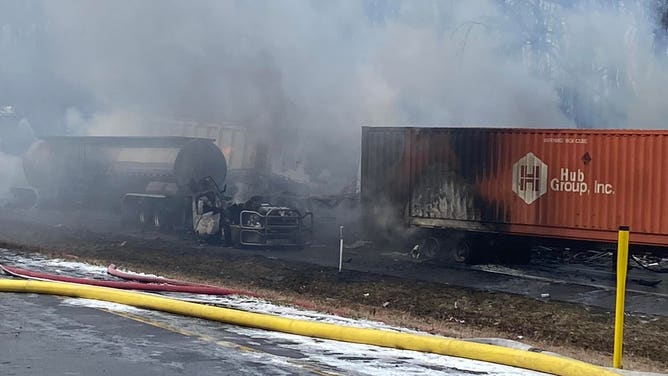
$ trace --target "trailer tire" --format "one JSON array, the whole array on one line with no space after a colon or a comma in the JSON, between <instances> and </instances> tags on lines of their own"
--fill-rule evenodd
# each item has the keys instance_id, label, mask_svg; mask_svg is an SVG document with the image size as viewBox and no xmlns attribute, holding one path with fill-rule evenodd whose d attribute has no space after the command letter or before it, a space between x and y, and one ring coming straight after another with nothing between
<instances>
[{"instance_id":1,"label":"trailer tire","mask_svg":"<svg viewBox=\"0 0 668 376\"><path fill-rule=\"evenodd\" d=\"M168 228L167 224L166 217L163 212L159 210L154 210L152 216L152 224L153 228L157 231L163 232L164 231Z\"/></svg>"},{"instance_id":2,"label":"trailer tire","mask_svg":"<svg viewBox=\"0 0 668 376\"><path fill-rule=\"evenodd\" d=\"M137 221L140 227L144 228L148 227L149 223L149 213L147 209L142 207L141 209L140 207L137 213Z\"/></svg>"},{"instance_id":3,"label":"trailer tire","mask_svg":"<svg viewBox=\"0 0 668 376\"><path fill-rule=\"evenodd\" d=\"M472 255L471 244L468 240L462 239L451 249L450 254L451 259L456 263L463 264L468 264L472 262Z\"/></svg>"},{"instance_id":4,"label":"trailer tire","mask_svg":"<svg viewBox=\"0 0 668 376\"><path fill-rule=\"evenodd\" d=\"M439 254L441 249L441 243L437 237L433 236L424 236L418 244L418 253L416 257L426 259L432 259L436 258Z\"/></svg>"}]
</instances>

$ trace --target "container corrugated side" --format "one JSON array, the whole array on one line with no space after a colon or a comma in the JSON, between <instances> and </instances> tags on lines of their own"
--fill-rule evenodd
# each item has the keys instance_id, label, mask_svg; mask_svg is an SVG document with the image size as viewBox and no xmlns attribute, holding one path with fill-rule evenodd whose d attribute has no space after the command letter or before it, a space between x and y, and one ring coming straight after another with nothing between
<instances>
[{"instance_id":1,"label":"container corrugated side","mask_svg":"<svg viewBox=\"0 0 668 376\"><path fill-rule=\"evenodd\" d=\"M378 128L364 127L363 132L362 193L367 207L389 207L395 213L403 213L407 223L424 227L439 227L601 241L615 241L618 225L630 225L632 230L631 240L635 243L662 245L668 243L668 221L661 215L668 210L668 199L664 198L664 187L668 186L668 131L639 131L555 129L429 128Z\"/></svg>"}]
</instances>

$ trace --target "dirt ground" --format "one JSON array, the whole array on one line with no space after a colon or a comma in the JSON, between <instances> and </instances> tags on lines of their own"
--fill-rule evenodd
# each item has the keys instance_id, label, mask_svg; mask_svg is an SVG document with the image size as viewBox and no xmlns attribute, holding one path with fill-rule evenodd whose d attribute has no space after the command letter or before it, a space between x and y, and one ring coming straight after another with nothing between
<instances>
[{"instance_id":1,"label":"dirt ground","mask_svg":"<svg viewBox=\"0 0 668 376\"><path fill-rule=\"evenodd\" d=\"M517 295L477 290L360 272L346 271L339 273L334 269L305 263L193 245L189 242L116 235L41 224L27 224L0 217L0 247L23 251L34 251L63 258L90 262L104 267L113 262L121 268L253 291L278 303L295 304L351 317L372 319L458 338L497 337L520 341L536 347L604 366L610 366L612 357L614 314L583 305L535 299ZM668 372L668 317L627 316L625 323L624 363L626 369L660 372Z\"/></svg>"}]
</instances>

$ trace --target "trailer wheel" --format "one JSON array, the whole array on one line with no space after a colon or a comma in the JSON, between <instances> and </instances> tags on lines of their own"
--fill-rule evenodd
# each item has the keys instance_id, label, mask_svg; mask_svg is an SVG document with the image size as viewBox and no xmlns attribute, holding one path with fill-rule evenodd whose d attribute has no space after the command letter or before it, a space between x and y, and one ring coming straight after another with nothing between
<instances>
[{"instance_id":1,"label":"trailer wheel","mask_svg":"<svg viewBox=\"0 0 668 376\"><path fill-rule=\"evenodd\" d=\"M141 208L138 210L137 219L138 222L141 227L147 227L148 225L148 214L146 209L145 208Z\"/></svg>"},{"instance_id":2,"label":"trailer wheel","mask_svg":"<svg viewBox=\"0 0 668 376\"><path fill-rule=\"evenodd\" d=\"M452 260L458 263L470 263L472 260L471 254L472 256L471 246L470 242L466 240L460 240L456 246L452 248L451 252L451 256Z\"/></svg>"},{"instance_id":3,"label":"trailer wheel","mask_svg":"<svg viewBox=\"0 0 668 376\"><path fill-rule=\"evenodd\" d=\"M164 231L166 228L166 223L164 216L161 212L156 210L153 214L152 217L152 224L154 229L158 231Z\"/></svg>"},{"instance_id":4,"label":"trailer wheel","mask_svg":"<svg viewBox=\"0 0 668 376\"><path fill-rule=\"evenodd\" d=\"M421 239L418 245L418 250L417 257L427 259L433 259L438 255L441 248L441 243L438 238L432 236L428 236Z\"/></svg>"}]
</instances>

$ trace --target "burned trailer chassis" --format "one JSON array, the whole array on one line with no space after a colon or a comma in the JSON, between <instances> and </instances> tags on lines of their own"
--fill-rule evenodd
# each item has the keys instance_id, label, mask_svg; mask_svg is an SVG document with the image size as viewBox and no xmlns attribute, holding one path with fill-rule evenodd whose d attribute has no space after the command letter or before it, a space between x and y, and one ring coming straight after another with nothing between
<instances>
[{"instance_id":1,"label":"burned trailer chassis","mask_svg":"<svg viewBox=\"0 0 668 376\"><path fill-rule=\"evenodd\" d=\"M170 196L155 194L128 193L123 196L121 204L121 223L127 227L138 226L142 229L151 229L162 232L167 232L173 230L192 230L192 220L188 210L192 198L188 196Z\"/></svg>"},{"instance_id":2,"label":"burned trailer chassis","mask_svg":"<svg viewBox=\"0 0 668 376\"><path fill-rule=\"evenodd\" d=\"M511 264L526 264L530 262L533 245L541 244L538 238L511 235L498 232L492 232L474 231L454 228L424 227L415 227L416 231L412 231L413 235L409 241L412 248L411 253L412 257L437 260L452 264L472 264L492 262Z\"/></svg>"},{"instance_id":3,"label":"burned trailer chassis","mask_svg":"<svg viewBox=\"0 0 668 376\"><path fill-rule=\"evenodd\" d=\"M413 229L409 244L413 247L411 255L415 258L433 259L449 263L464 264L474 264L494 262L505 264L529 264L536 249L548 249L573 252L604 252L613 255L613 268L616 260L617 244L613 240L609 241L593 240L589 238L572 238L556 235L551 237L534 235L529 232L525 234L511 233L503 229L495 228L490 224L486 226L480 223L471 223L459 221L448 221L447 226L439 220L411 218L409 226ZM668 257L668 248L639 244L631 244L629 258L644 257L655 257L664 258Z\"/></svg>"}]
</instances>

